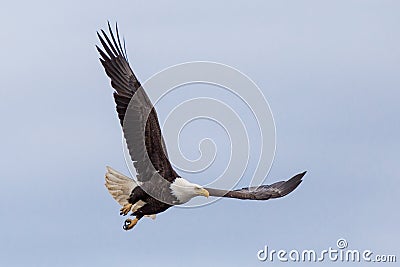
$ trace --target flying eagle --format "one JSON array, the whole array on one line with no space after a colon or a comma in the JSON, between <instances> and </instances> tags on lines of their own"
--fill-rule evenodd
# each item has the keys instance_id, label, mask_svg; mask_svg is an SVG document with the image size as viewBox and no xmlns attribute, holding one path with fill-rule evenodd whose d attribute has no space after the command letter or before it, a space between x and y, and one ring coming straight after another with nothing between
<instances>
[{"instance_id":1,"label":"flying eagle","mask_svg":"<svg viewBox=\"0 0 400 267\"><path fill-rule=\"evenodd\" d=\"M121 45L117 24L115 37L108 22L109 36L101 29L102 36L97 32L98 37L102 45L103 49L96 47L101 57L100 61L104 68L106 73L111 80L111 85L115 90L113 94L120 123L123 129L124 138L127 144L129 154L137 173L136 180L130 178L107 166L105 184L112 197L121 205L120 214L126 216L130 211L134 219L126 219L123 227L124 231L132 229L142 217L147 216L153 218L158 214L173 206L182 204L197 196L210 197L208 196L256 200L265 200L282 197L293 191L302 181L305 172L296 175L287 181L282 181L269 185L264 185L254 188L244 188L232 191L208 188L192 183L181 177L173 168L169 160L158 120L157 113L144 90L129 65L125 45Z\"/></svg>"}]
</instances>

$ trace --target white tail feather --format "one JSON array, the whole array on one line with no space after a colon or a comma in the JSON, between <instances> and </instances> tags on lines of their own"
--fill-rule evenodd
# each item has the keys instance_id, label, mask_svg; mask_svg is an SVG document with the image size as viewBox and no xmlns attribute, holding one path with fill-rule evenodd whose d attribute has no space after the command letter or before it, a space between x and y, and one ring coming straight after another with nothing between
<instances>
[{"instance_id":1,"label":"white tail feather","mask_svg":"<svg viewBox=\"0 0 400 267\"><path fill-rule=\"evenodd\" d=\"M118 172L110 167L106 166L107 170L105 177L106 184L105 182L105 184L109 192L114 199L122 206L123 206L128 203L128 199L133 189L138 185L136 181Z\"/></svg>"},{"instance_id":2,"label":"white tail feather","mask_svg":"<svg viewBox=\"0 0 400 267\"><path fill-rule=\"evenodd\" d=\"M140 184L136 181L130 178L108 166L107 167L107 171L105 177L105 185L113 198L122 206L128 204L128 200L131 193L134 188ZM142 201L139 201L132 206L132 212L136 211L139 208L143 206L146 203ZM156 217L156 215L146 215L146 217L150 217L154 220Z\"/></svg>"}]
</instances>

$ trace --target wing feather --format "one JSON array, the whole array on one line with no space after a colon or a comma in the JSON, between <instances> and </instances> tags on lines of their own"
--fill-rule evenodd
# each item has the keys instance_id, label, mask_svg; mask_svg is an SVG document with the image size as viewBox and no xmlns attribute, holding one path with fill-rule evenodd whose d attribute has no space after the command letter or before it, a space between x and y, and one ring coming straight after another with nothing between
<instances>
[{"instance_id":1,"label":"wing feather","mask_svg":"<svg viewBox=\"0 0 400 267\"><path fill-rule=\"evenodd\" d=\"M305 171L294 176L290 179L286 181L282 181L269 185L264 185L254 188L249 187L231 191L217 189L207 188L205 189L210 192L210 196L222 197L242 199L255 200L265 200L282 197L288 194L294 190L302 181L303 176L307 173Z\"/></svg>"},{"instance_id":2,"label":"wing feather","mask_svg":"<svg viewBox=\"0 0 400 267\"><path fill-rule=\"evenodd\" d=\"M124 135L128 148L129 153L137 172L137 179L142 182L150 180L155 173L159 173L165 179L171 182L178 176L168 159L164 141L156 112L150 100L129 65L124 42L124 49L122 48L117 25L116 26L116 38L108 22L109 36L102 30L97 35L103 48L96 46L101 58L100 61L104 68L106 73L111 80L111 86L116 90L113 94L120 123L123 128Z\"/></svg>"}]
</instances>

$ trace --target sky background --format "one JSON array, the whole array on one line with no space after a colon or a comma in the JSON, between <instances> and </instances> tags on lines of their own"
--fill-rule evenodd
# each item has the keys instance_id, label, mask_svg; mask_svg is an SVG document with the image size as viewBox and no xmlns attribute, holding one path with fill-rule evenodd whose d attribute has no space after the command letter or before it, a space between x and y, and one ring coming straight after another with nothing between
<instances>
[{"instance_id":1,"label":"sky background","mask_svg":"<svg viewBox=\"0 0 400 267\"><path fill-rule=\"evenodd\" d=\"M272 250L313 249L318 251L336 246L336 239L346 238L350 249L369 249L378 254L395 254L399 258L400 217L398 207L400 200L399 184L400 115L400 3L396 1L270 1L203 1L196 3L185 1L42 1L4 2L0 11L1 35L0 140L1 144L0 229L0 266L260 266L272 263L257 261L257 251L268 245ZM291 194L279 200L256 202L226 199L205 207L192 209L172 208L154 220L142 220L131 233L122 231L123 218L119 216L119 207L108 194L104 186L105 165L127 173L121 142L121 130L117 119L109 81L100 65L95 47L97 30L106 27L107 20L119 22L121 33L126 37L129 59L138 77L143 81L168 66L194 60L216 61L235 67L250 77L261 88L269 103L275 118L277 137L277 148L274 162L266 182L270 183L289 178L296 173L308 170L303 183ZM224 133L216 126L201 127L194 124L184 134L183 151L191 158L198 153L196 140L213 134L222 147L217 156L222 157L213 170L216 174L224 165ZM172 94L159 109L173 106L175 101ZM208 88L203 95L212 94L213 89ZM230 101L228 96L221 93L222 100ZM308 266L308 263L292 263L296 266ZM200 177L187 177L198 182ZM340 265L326 261L324 265Z\"/></svg>"}]
</instances>

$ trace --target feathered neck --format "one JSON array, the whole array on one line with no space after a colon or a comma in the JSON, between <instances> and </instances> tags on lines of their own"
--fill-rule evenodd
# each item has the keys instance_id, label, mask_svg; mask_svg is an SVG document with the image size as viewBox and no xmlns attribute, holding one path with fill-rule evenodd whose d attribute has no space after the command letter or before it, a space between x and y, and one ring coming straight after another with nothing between
<instances>
[{"instance_id":1,"label":"feathered neck","mask_svg":"<svg viewBox=\"0 0 400 267\"><path fill-rule=\"evenodd\" d=\"M194 197L199 196L196 192L196 188L199 188L200 186L196 184L191 183L185 179L180 177L179 177L175 179L173 183L171 183L170 188L173 195L178 199L180 205L181 204L186 203Z\"/></svg>"}]
</instances>

